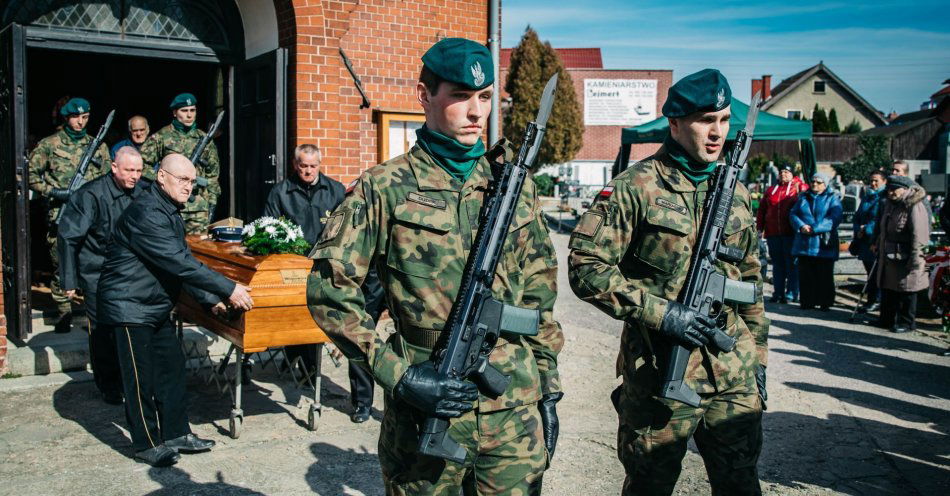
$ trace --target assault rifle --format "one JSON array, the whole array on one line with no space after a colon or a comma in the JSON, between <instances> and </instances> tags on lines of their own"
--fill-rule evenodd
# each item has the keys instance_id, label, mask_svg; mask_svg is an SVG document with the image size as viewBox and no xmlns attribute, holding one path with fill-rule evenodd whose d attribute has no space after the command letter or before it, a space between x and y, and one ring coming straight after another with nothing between
<instances>
[{"instance_id":1,"label":"assault rifle","mask_svg":"<svg viewBox=\"0 0 950 496\"><path fill-rule=\"evenodd\" d=\"M192 163L197 167L199 161L202 154L217 132L224 116L225 111L221 110L215 121L198 143L189 158ZM196 176L196 181L195 186L198 188L208 188L208 178L201 176ZM209 203L209 221L214 213L215 205Z\"/></svg>"},{"instance_id":2,"label":"assault rifle","mask_svg":"<svg viewBox=\"0 0 950 496\"><path fill-rule=\"evenodd\" d=\"M88 144L80 160L76 173L72 178L67 189L68 196L72 194L84 184L84 178L90 163L95 160L94 156L103 140L112 122L114 115L114 109L108 115L105 122L101 127L94 139ZM58 225L65 210L65 205L58 210L55 222Z\"/></svg>"},{"instance_id":3,"label":"assault rifle","mask_svg":"<svg viewBox=\"0 0 950 496\"><path fill-rule=\"evenodd\" d=\"M497 172L493 170L494 179L481 207L479 228L463 274L459 292L451 310L444 331L447 338L433 353L431 359L439 372L460 380L471 379L485 396L496 399L507 390L510 379L489 364L489 356L502 332L521 336L537 334L540 317L538 310L513 307L493 298L492 287L498 262L530 167L537 155L552 107L557 78L556 73L548 82L543 91L539 110L535 121L528 123L518 155L514 162L506 162ZM424 423L419 442L419 451L424 454L463 463L467 451L447 435L449 422L446 418L430 417Z\"/></svg>"},{"instance_id":4,"label":"assault rifle","mask_svg":"<svg viewBox=\"0 0 950 496\"><path fill-rule=\"evenodd\" d=\"M690 267L679 301L699 314L719 318L726 304L753 304L756 299L756 286L751 283L729 279L715 267L716 259L732 263L741 261L745 254L741 249L724 245L722 239L725 226L729 219L739 173L745 164L751 143L761 97L757 92L750 104L745 128L737 133L733 149L727 163L718 170L715 186L709 192L704 203L704 213ZM679 345L670 344L670 353L664 358L662 353L657 355L661 362L666 357L660 396L696 407L700 405L700 396L685 384L684 379L691 351ZM728 353L734 349L737 341L718 328L712 340L720 351Z\"/></svg>"}]
</instances>

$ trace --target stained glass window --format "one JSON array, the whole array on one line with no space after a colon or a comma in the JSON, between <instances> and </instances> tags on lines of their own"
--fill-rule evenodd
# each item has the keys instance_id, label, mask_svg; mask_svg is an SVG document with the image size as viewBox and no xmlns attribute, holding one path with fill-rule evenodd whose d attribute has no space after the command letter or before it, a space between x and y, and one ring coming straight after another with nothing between
<instances>
[{"instance_id":1,"label":"stained glass window","mask_svg":"<svg viewBox=\"0 0 950 496\"><path fill-rule=\"evenodd\" d=\"M223 23L224 15L217 1L209 0L107 0L88 1L66 0L22 0L9 3L4 12L4 25L12 22L55 30L114 35L124 38L197 42L207 46L224 48L228 46L228 35Z\"/></svg>"}]
</instances>

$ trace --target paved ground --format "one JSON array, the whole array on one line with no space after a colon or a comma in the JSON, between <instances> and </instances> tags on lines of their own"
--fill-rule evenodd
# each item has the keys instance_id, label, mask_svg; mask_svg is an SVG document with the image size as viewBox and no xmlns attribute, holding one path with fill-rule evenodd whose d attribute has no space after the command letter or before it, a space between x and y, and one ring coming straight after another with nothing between
<instances>
[{"instance_id":1,"label":"paved ground","mask_svg":"<svg viewBox=\"0 0 950 496\"><path fill-rule=\"evenodd\" d=\"M311 434L303 426L307 414L300 391L272 373L257 371L255 388L245 394L246 429L238 441L225 436L230 399L196 377L191 382L193 428L198 434L216 439L220 445L209 454L185 456L173 469L155 469L132 461L121 409L100 403L92 383L79 380L36 386L37 379L20 378L0 382L0 494L355 494L382 495L376 451L379 417L363 425L350 424L345 366L335 370L331 365L323 393L326 406L319 431ZM787 305L768 308L773 321L769 375L770 403L765 418L765 444L759 466L765 494L929 495L950 493L950 359L935 355L948 344L919 333L900 335L858 324L848 324L848 312L838 307L827 313L804 312ZM612 371L621 325L573 297L563 276L556 314L568 336L560 364L567 394L561 404L562 435L554 465L545 478L545 495L617 494L624 474L614 454L616 418L606 397L616 384ZM701 459L692 449L687 455L677 494L709 494ZM563 268L568 236L554 235Z\"/></svg>"}]
</instances>

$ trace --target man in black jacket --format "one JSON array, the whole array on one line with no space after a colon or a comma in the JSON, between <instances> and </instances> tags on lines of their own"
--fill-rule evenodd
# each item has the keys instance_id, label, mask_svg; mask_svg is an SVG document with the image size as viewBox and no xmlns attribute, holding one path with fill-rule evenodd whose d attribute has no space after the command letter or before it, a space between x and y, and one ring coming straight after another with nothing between
<instances>
[{"instance_id":1,"label":"man in black jacket","mask_svg":"<svg viewBox=\"0 0 950 496\"><path fill-rule=\"evenodd\" d=\"M122 404L122 384L112 326L99 326L97 316L97 286L107 246L111 239L113 229L120 215L144 189L136 186L142 174L143 164L141 156L134 147L127 146L119 149L111 166L111 172L85 184L72 195L66 205L58 227L58 242L60 279L63 290L70 299L75 299L77 288L83 292L88 322L90 360L96 384L106 403L117 405Z\"/></svg>"},{"instance_id":2,"label":"man in black jacket","mask_svg":"<svg viewBox=\"0 0 950 496\"><path fill-rule=\"evenodd\" d=\"M183 288L188 290L198 301L219 311L224 309L223 300L242 310L251 310L253 303L247 287L235 283L201 263L192 254L185 240L185 230L180 211L188 200L196 181L196 169L184 155L173 153L164 157L154 183L131 204L117 221L102 270L98 288L98 317L102 325L113 326L124 387L126 417L137 458L155 466L168 466L178 461L180 452L191 453L209 450L214 441L201 439L191 433L186 413L185 360L170 315Z\"/></svg>"},{"instance_id":3,"label":"man in black jacket","mask_svg":"<svg viewBox=\"0 0 950 496\"><path fill-rule=\"evenodd\" d=\"M313 246L322 234L325 222L335 208L343 201L345 189L341 183L320 173L321 151L313 144L302 144L295 149L293 176L275 185L269 195L264 211L265 216L287 218L300 225L308 242ZM349 370L351 401L354 410L350 417L352 422L361 423L370 418L374 386L372 377L360 367L350 362ZM377 322L384 308L384 294L375 271L371 270L364 282L362 289L366 299L368 312ZM315 345L286 346L285 351L289 361L300 355L309 371L314 368L316 349Z\"/></svg>"}]
</instances>

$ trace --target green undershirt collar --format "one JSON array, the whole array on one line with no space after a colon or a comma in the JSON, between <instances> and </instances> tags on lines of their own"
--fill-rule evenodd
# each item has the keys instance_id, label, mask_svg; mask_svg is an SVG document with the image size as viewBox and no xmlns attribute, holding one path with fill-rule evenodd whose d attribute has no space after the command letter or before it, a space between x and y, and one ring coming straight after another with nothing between
<instances>
[{"instance_id":1,"label":"green undershirt collar","mask_svg":"<svg viewBox=\"0 0 950 496\"><path fill-rule=\"evenodd\" d=\"M681 173L689 179L694 185L706 181L710 176L716 167L716 162L704 163L692 158L682 146L668 134L663 143L668 154L673 159Z\"/></svg>"},{"instance_id":2,"label":"green undershirt collar","mask_svg":"<svg viewBox=\"0 0 950 496\"><path fill-rule=\"evenodd\" d=\"M428 154L449 174L454 178L464 183L473 172L478 161L486 152L482 139L477 140L474 145L465 145L454 139L432 130L424 125L416 131L417 142L424 151Z\"/></svg>"},{"instance_id":3,"label":"green undershirt collar","mask_svg":"<svg viewBox=\"0 0 950 496\"><path fill-rule=\"evenodd\" d=\"M72 141L77 142L83 139L87 135L85 127L79 131L75 131L67 125L63 125L63 130L66 134Z\"/></svg>"},{"instance_id":4,"label":"green undershirt collar","mask_svg":"<svg viewBox=\"0 0 950 496\"><path fill-rule=\"evenodd\" d=\"M186 134L192 130L196 128L196 123L193 122L191 126L186 126L177 119L173 119L172 124L175 129L181 132Z\"/></svg>"}]
</instances>

